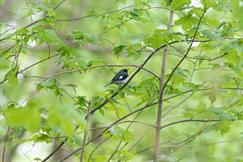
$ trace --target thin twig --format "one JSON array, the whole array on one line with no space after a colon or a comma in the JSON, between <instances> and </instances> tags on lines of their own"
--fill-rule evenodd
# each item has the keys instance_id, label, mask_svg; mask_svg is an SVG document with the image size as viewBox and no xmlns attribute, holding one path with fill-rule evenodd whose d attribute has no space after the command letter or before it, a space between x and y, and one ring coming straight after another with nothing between
<instances>
[{"instance_id":1,"label":"thin twig","mask_svg":"<svg viewBox=\"0 0 243 162\"><path fill-rule=\"evenodd\" d=\"M132 151L134 147L135 149L135 146L139 144L141 142L139 141L143 141L142 140L145 136L147 134L145 134L137 140L129 149L129 151Z\"/></svg>"},{"instance_id":2,"label":"thin twig","mask_svg":"<svg viewBox=\"0 0 243 162\"><path fill-rule=\"evenodd\" d=\"M184 56L183 57L177 64L173 69L165 83L164 86L165 87L166 87L168 83L172 77L175 72L187 56L189 53L191 49L197 34L202 20L207 10L206 8L205 8L202 15L201 16L198 23L194 34L190 44ZM163 88L161 92L162 93L164 92L165 88L164 88Z\"/></svg>"},{"instance_id":3,"label":"thin twig","mask_svg":"<svg viewBox=\"0 0 243 162\"><path fill-rule=\"evenodd\" d=\"M122 143L122 141L121 139L113 152L107 161L108 162L110 162L114 156L118 151L119 148Z\"/></svg>"},{"instance_id":4,"label":"thin twig","mask_svg":"<svg viewBox=\"0 0 243 162\"><path fill-rule=\"evenodd\" d=\"M88 67L75 69L72 70L68 70L59 72L46 76L27 76L29 77L42 78L40 79L45 78L51 78L56 76L61 75L68 73L71 73L83 71L96 68L107 67L133 67L140 68L140 67L141 66L130 64L125 64L121 65L115 64L104 64L102 65L96 65ZM141 68L141 69L149 73L158 79L159 79L159 76L153 72L145 68Z\"/></svg>"},{"instance_id":5,"label":"thin twig","mask_svg":"<svg viewBox=\"0 0 243 162\"><path fill-rule=\"evenodd\" d=\"M164 78L163 74L162 77L163 80L162 80L160 85L164 85L160 88L158 111L157 116L157 124L156 122L157 127L156 129L155 144L154 157L153 161L156 162L158 161L158 158L160 146L160 140L161 118L162 111L163 99L163 94L165 90L165 88L175 72L183 61L185 60L190 51L195 39L197 34L202 20L206 12L206 8L205 8L202 15L201 16L198 23L195 31L191 42L185 54L182 58L176 65L173 69L168 78L165 82L165 83L163 82ZM162 70L161 74L165 73ZM166 59L162 60L165 61L165 60ZM165 68L161 69L164 70L164 69Z\"/></svg>"},{"instance_id":6,"label":"thin twig","mask_svg":"<svg viewBox=\"0 0 243 162\"><path fill-rule=\"evenodd\" d=\"M110 14L122 11L126 9L134 7L136 5L132 5L119 9L111 11L105 12L98 14L92 14L80 17L68 19L58 19L55 21L76 21L84 19L91 17L96 17L108 14Z\"/></svg>"},{"instance_id":7,"label":"thin twig","mask_svg":"<svg viewBox=\"0 0 243 162\"><path fill-rule=\"evenodd\" d=\"M199 61L200 60L196 60L193 64L193 66L190 78L189 77L189 82L192 82L192 79L195 72L196 66ZM198 55L199 56L200 56L203 50L202 47Z\"/></svg>"},{"instance_id":8,"label":"thin twig","mask_svg":"<svg viewBox=\"0 0 243 162\"><path fill-rule=\"evenodd\" d=\"M5 136L3 149L2 156L2 162L6 161L5 160L5 153L7 141L10 129L8 128L7 127L7 131Z\"/></svg>"},{"instance_id":9,"label":"thin twig","mask_svg":"<svg viewBox=\"0 0 243 162\"><path fill-rule=\"evenodd\" d=\"M6 53L11 50L11 49L15 47L15 44L11 46L1 53L0 56L4 55Z\"/></svg>"},{"instance_id":10,"label":"thin twig","mask_svg":"<svg viewBox=\"0 0 243 162\"><path fill-rule=\"evenodd\" d=\"M136 152L135 154L139 154L151 149L155 146L153 145L151 146L150 146L141 150Z\"/></svg>"},{"instance_id":11,"label":"thin twig","mask_svg":"<svg viewBox=\"0 0 243 162\"><path fill-rule=\"evenodd\" d=\"M27 77L29 76L24 75L23 72L33 67L34 66L35 66L43 62L55 57L59 55L60 54L56 54L56 55L51 56L37 62L33 64L32 64L29 66L17 72L17 74L21 74L20 73ZM5 83L7 80L5 77L0 83L1 84Z\"/></svg>"},{"instance_id":12,"label":"thin twig","mask_svg":"<svg viewBox=\"0 0 243 162\"><path fill-rule=\"evenodd\" d=\"M145 125L149 127L156 128L156 126L152 124L149 124L145 122L133 120L125 120L127 121L123 121L116 124L128 123L132 123L130 122L135 123Z\"/></svg>"},{"instance_id":13,"label":"thin twig","mask_svg":"<svg viewBox=\"0 0 243 162\"><path fill-rule=\"evenodd\" d=\"M22 48L23 44L21 43L17 53L15 56L12 66L12 70L13 69L18 66L19 55L20 55Z\"/></svg>"},{"instance_id":14,"label":"thin twig","mask_svg":"<svg viewBox=\"0 0 243 162\"><path fill-rule=\"evenodd\" d=\"M107 127L103 127L101 128L105 128L102 132L93 138L89 140L86 144L87 145L89 144L98 138L102 136L105 132L118 123L131 116L136 113L144 110L148 108L157 104L158 104L158 102L154 102L149 104L148 104L141 108L137 109L130 113L126 115L115 121L108 126ZM188 90L179 94L174 95L166 98L163 100L167 101L175 98L185 94L189 93L193 91L204 91L209 89L211 88L201 88L203 89L199 89L195 90L195 89ZM71 153L62 159L61 161L63 161L67 159L79 151L80 151L80 148L78 148ZM243 91L243 88L233 88L229 87L227 88L220 88L223 90L230 90ZM172 125L174 125L173 123Z\"/></svg>"},{"instance_id":15,"label":"thin twig","mask_svg":"<svg viewBox=\"0 0 243 162\"><path fill-rule=\"evenodd\" d=\"M165 110L168 110L162 114L164 115L162 116L165 116L176 108L177 108L189 99L194 93L192 93L188 95L180 101L178 103L174 104L173 105L173 106Z\"/></svg>"},{"instance_id":16,"label":"thin twig","mask_svg":"<svg viewBox=\"0 0 243 162\"><path fill-rule=\"evenodd\" d=\"M93 114L94 113L105 105L118 94L121 90L125 88L129 83L137 74L145 65L152 57L153 55L166 46L166 44L161 46L151 53L139 67L131 76L126 83L122 86L114 93L107 99L102 103L98 106L92 110L90 114ZM171 44L179 42L177 41L173 41L171 42L169 43Z\"/></svg>"},{"instance_id":17,"label":"thin twig","mask_svg":"<svg viewBox=\"0 0 243 162\"><path fill-rule=\"evenodd\" d=\"M132 115L138 113L136 112L140 112L149 107L157 104L157 102L153 103L147 105L132 112L120 118L112 123L99 134L93 138L89 140L86 144L87 145L103 135L105 132L118 123L123 120ZM81 148L78 148L72 152L62 159L59 161L61 162L67 159L78 152L78 150L79 152Z\"/></svg>"},{"instance_id":18,"label":"thin twig","mask_svg":"<svg viewBox=\"0 0 243 162\"><path fill-rule=\"evenodd\" d=\"M118 28L122 25L132 20L133 19L128 19L126 20L120 22L120 23L113 26L112 26L101 33L98 35L101 36L112 30L116 28Z\"/></svg>"},{"instance_id":19,"label":"thin twig","mask_svg":"<svg viewBox=\"0 0 243 162\"><path fill-rule=\"evenodd\" d=\"M138 6L139 5L131 5L129 6L128 6L118 9L111 11L100 13L96 14L92 14L88 15L75 18L65 19L58 19L55 21L77 21L91 17L96 17L100 16L114 13L126 10L127 9ZM157 9L163 9L172 11L171 10L171 9L165 7L159 6L155 6L151 7L145 8L142 10Z\"/></svg>"},{"instance_id":20,"label":"thin twig","mask_svg":"<svg viewBox=\"0 0 243 162\"><path fill-rule=\"evenodd\" d=\"M61 54L56 54L52 56L48 56L48 57L36 62L37 63L34 63L22 69L18 72L19 73L17 74L22 73L27 70L33 67L34 66L35 66L43 62L53 58L60 55Z\"/></svg>"},{"instance_id":21,"label":"thin twig","mask_svg":"<svg viewBox=\"0 0 243 162\"><path fill-rule=\"evenodd\" d=\"M173 147L173 151L172 149L171 154L173 154L174 153L180 149L184 146L190 143L198 136L202 134L204 128L201 129L195 133L191 136L187 138L178 144L176 144L180 146ZM170 155L169 155L163 160L167 160L169 156L172 156Z\"/></svg>"},{"instance_id":22,"label":"thin twig","mask_svg":"<svg viewBox=\"0 0 243 162\"><path fill-rule=\"evenodd\" d=\"M63 0L59 2L53 9L54 10L55 10L63 4L66 0Z\"/></svg>"},{"instance_id":23,"label":"thin twig","mask_svg":"<svg viewBox=\"0 0 243 162\"><path fill-rule=\"evenodd\" d=\"M128 80L128 81L115 92L108 98L102 103L91 111L91 115L92 114L94 113L105 105L118 94L121 90L125 88L129 83L137 74L146 64L152 57L152 56L165 47L170 44L174 44L180 42L186 42L189 40L183 41L173 41L162 45L156 49L151 53L150 54L138 68ZM183 57L182 61L181 60L172 72L168 79L165 83L167 83L164 85L166 85L172 76L174 72L178 67L181 63L186 57L188 53L191 50L189 50L185 56ZM192 41L193 42L195 42L193 38ZM207 42L211 40L209 40L204 41ZM190 49L191 47L192 43L191 42ZM164 88L163 89L164 91Z\"/></svg>"},{"instance_id":24,"label":"thin twig","mask_svg":"<svg viewBox=\"0 0 243 162\"><path fill-rule=\"evenodd\" d=\"M115 155L118 151L119 148L122 143L124 136L123 134L122 136L119 143L118 144L114 152L112 153L107 162L110 162ZM132 121L134 121L141 115L142 111L140 111L134 118L127 127L125 131L125 132L129 130L129 129L132 125L134 122ZM122 148L121 149L125 147L128 143L126 142Z\"/></svg>"},{"instance_id":25,"label":"thin twig","mask_svg":"<svg viewBox=\"0 0 243 162\"><path fill-rule=\"evenodd\" d=\"M43 21L44 19L48 17L49 16L45 14L43 17L25 26L11 34L10 35L0 39L0 41L3 41L10 38L14 36L20 31L28 28L38 23ZM61 7L59 6L67 0L63 0L57 4L53 9L54 10L55 10L59 7Z\"/></svg>"},{"instance_id":26,"label":"thin twig","mask_svg":"<svg viewBox=\"0 0 243 162\"><path fill-rule=\"evenodd\" d=\"M66 141L69 139L65 138L64 141L62 141L58 147L49 154L46 158L41 161L41 162L45 162L55 154L66 142Z\"/></svg>"},{"instance_id":27,"label":"thin twig","mask_svg":"<svg viewBox=\"0 0 243 162\"><path fill-rule=\"evenodd\" d=\"M88 160L88 162L90 161L92 156L99 147L112 137L112 135L109 135L109 136L96 146L92 152L90 154Z\"/></svg>"},{"instance_id":28,"label":"thin twig","mask_svg":"<svg viewBox=\"0 0 243 162\"><path fill-rule=\"evenodd\" d=\"M227 121L235 121L235 119L227 120L212 119L207 119L209 120L203 119L183 119L185 120L181 120L177 121L164 125L159 128L162 129L163 129L172 125L183 123L188 122L200 122L205 123L212 122Z\"/></svg>"},{"instance_id":29,"label":"thin twig","mask_svg":"<svg viewBox=\"0 0 243 162\"><path fill-rule=\"evenodd\" d=\"M80 162L83 162L84 160L84 154L86 141L87 139L88 131L86 130L84 133L83 140L81 148L80 157ZM87 128L88 130L89 128L89 123L90 115L89 114L91 110L91 100L88 104L87 115Z\"/></svg>"}]
</instances>

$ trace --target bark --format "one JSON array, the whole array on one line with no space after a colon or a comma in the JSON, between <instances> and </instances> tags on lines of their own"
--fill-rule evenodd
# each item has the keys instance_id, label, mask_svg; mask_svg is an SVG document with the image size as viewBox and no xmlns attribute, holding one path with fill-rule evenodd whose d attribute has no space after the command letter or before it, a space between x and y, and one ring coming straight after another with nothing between
<instances>
[{"instance_id":1,"label":"bark","mask_svg":"<svg viewBox=\"0 0 243 162\"><path fill-rule=\"evenodd\" d=\"M166 46L163 50L162 64L161 68L160 81L160 93L158 103L158 108L156 124L155 142L154 147L154 154L153 161L156 162L158 161L160 152L160 134L161 120L163 105L163 95L164 89L163 91L164 85L165 70L166 66L167 58L168 46ZM172 25L173 19L173 15L174 15L173 11L171 11L169 17L169 21L167 26L167 30L169 31Z\"/></svg>"}]
</instances>

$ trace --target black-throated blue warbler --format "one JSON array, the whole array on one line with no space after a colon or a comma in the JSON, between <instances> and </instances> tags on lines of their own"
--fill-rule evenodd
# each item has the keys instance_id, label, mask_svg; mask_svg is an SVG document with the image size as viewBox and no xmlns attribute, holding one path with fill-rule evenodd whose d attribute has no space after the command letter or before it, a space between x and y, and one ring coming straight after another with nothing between
<instances>
[{"instance_id":1,"label":"black-throated blue warbler","mask_svg":"<svg viewBox=\"0 0 243 162\"><path fill-rule=\"evenodd\" d=\"M129 76L128 74L128 70L126 69L121 69L121 70L117 72L113 78L109 83L105 85L105 87L111 84L118 84L116 85L125 84L128 80Z\"/></svg>"}]
</instances>

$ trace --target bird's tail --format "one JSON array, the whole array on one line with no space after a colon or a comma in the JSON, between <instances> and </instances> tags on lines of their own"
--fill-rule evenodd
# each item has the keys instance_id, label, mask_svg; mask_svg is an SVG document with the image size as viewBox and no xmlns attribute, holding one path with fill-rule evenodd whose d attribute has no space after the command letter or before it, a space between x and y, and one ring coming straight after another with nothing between
<instances>
[{"instance_id":1,"label":"bird's tail","mask_svg":"<svg viewBox=\"0 0 243 162\"><path fill-rule=\"evenodd\" d=\"M103 87L106 87L112 83L110 82L108 83Z\"/></svg>"},{"instance_id":2,"label":"bird's tail","mask_svg":"<svg viewBox=\"0 0 243 162\"><path fill-rule=\"evenodd\" d=\"M103 87L107 87L109 85L113 83L112 81L108 83Z\"/></svg>"}]
</instances>

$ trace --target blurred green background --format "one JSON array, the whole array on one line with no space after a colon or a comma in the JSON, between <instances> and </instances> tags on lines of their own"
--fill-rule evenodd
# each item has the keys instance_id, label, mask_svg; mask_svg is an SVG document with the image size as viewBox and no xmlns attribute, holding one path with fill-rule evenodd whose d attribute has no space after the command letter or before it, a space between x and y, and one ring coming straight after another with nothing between
<instances>
[{"instance_id":1,"label":"blurred green background","mask_svg":"<svg viewBox=\"0 0 243 162\"><path fill-rule=\"evenodd\" d=\"M134 111L158 100L160 83L157 77L160 77L162 58L162 50L156 52L144 67L154 74L141 70L124 89L91 117L91 121L87 124L85 117L89 107L95 108L107 99L118 90L120 86L112 85L104 87L121 68L128 68L130 77L150 54L160 46L175 41L179 41L168 46L165 74L165 81L187 51L200 18L203 13L203 8L207 7L207 12L203 18L189 54L175 72L165 88L162 113L161 132L159 161L206 162L238 162L243 161L242 123L243 115L242 83L243 71L243 61L242 0L94 0L0 0L0 120L0 161L10 161L15 162L44 160L63 140L68 139L62 147L48 161L59 161L82 146L84 130L88 130L88 140L92 139L113 122ZM101 137L90 143L85 147L85 161L95 161L99 162L108 161L152 161L154 152L155 128L156 115L158 105L156 104L125 119L108 129ZM167 31L167 27L170 11L174 14L172 30ZM79 161L80 151L78 152L65 161Z\"/></svg>"}]
</instances>

